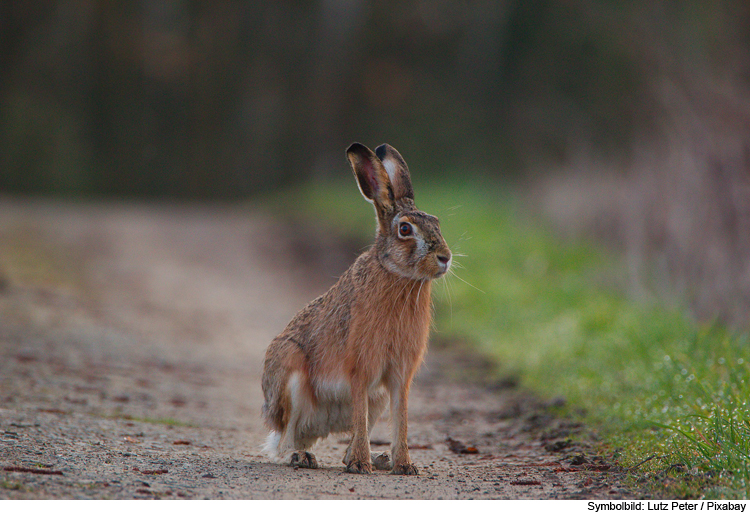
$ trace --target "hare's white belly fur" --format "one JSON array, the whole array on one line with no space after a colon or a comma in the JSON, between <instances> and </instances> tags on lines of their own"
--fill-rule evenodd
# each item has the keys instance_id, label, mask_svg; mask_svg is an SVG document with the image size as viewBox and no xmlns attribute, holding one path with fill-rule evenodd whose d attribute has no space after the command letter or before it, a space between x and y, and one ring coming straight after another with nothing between
<instances>
[{"instance_id":1,"label":"hare's white belly fur","mask_svg":"<svg viewBox=\"0 0 750 528\"><path fill-rule=\"evenodd\" d=\"M318 439L327 437L330 433L342 433L352 430L352 408L351 387L349 381L345 378L319 380L314 388L317 401L312 402L302 385L302 375L298 372L294 372L290 376L287 386L291 407L290 419L284 432L270 432L264 450L275 459L282 460L291 452L312 447ZM378 415L389 397L382 380L372 384L368 392L369 400L380 404L375 406ZM372 416L373 421L379 416Z\"/></svg>"}]
</instances>

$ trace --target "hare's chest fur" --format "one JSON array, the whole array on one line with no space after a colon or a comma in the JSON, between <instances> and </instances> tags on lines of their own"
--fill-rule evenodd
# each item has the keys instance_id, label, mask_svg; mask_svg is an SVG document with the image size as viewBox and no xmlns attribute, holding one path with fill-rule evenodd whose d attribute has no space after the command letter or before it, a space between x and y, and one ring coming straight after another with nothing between
<instances>
[{"instance_id":1,"label":"hare's chest fur","mask_svg":"<svg viewBox=\"0 0 750 528\"><path fill-rule=\"evenodd\" d=\"M336 339L342 334L328 336L324 341L329 345L316 351L323 355L337 349L336 356L342 359L336 362L312 361L328 368L313 369L309 380L313 395L306 413L305 435L318 436L350 430L352 422L352 383L365 385L369 401L377 409L388 403L388 387L397 385L410 378L421 362L426 348L430 316L430 284L389 277L376 288L368 287L370 294L356 298L351 307L349 332L343 340ZM294 380L290 387L294 390L298 382Z\"/></svg>"},{"instance_id":2,"label":"hare's chest fur","mask_svg":"<svg viewBox=\"0 0 750 528\"><path fill-rule=\"evenodd\" d=\"M352 305L349 331L343 346L343 360L338 366L345 377L359 377L369 387L375 386L394 376L403 377L420 363L426 348L431 316L430 283L402 279L381 268L381 276L370 277L370 283L361 288L367 293L356 296Z\"/></svg>"}]
</instances>

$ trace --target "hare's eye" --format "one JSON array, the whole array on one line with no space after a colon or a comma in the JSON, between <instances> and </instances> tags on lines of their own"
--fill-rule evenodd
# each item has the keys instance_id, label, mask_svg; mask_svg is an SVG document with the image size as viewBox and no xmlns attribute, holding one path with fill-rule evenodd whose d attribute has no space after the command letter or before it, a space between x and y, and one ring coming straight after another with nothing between
<instances>
[{"instance_id":1,"label":"hare's eye","mask_svg":"<svg viewBox=\"0 0 750 528\"><path fill-rule=\"evenodd\" d=\"M408 236L412 234L412 228L411 224L404 222L399 225L399 235L403 237L404 237Z\"/></svg>"}]
</instances>

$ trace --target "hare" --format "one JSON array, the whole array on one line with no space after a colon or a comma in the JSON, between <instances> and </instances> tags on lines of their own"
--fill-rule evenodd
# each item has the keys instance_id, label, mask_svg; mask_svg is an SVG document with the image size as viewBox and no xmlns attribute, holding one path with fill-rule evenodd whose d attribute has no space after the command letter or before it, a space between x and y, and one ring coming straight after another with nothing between
<instances>
[{"instance_id":1,"label":"hare","mask_svg":"<svg viewBox=\"0 0 750 528\"><path fill-rule=\"evenodd\" d=\"M294 467L317 468L316 457L308 451L317 440L333 433L353 432L343 461L349 473L371 473L373 469L392 469L393 474L416 475L418 470L411 461L407 444L407 403L412 380L425 355L432 314L431 281L445 275L451 265L452 255L440 232L438 219L416 209L410 174L401 154L385 143L373 152L363 144L354 143L346 151L362 195L374 205L377 221L375 243L364 252L327 292L307 305L270 344L266 352L262 384L264 399L263 418L270 430L265 450L277 461L289 463ZM392 420L391 464L387 453L372 457L369 441L371 429L389 401Z\"/></svg>"}]
</instances>

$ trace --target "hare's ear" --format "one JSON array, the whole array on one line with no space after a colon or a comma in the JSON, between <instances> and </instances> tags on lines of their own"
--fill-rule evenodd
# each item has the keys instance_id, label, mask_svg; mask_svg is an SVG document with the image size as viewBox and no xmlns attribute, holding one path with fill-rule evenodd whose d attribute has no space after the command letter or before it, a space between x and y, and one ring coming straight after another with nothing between
<instances>
[{"instance_id":1,"label":"hare's ear","mask_svg":"<svg viewBox=\"0 0 750 528\"><path fill-rule=\"evenodd\" d=\"M387 144L378 146L375 152L382 163L389 177L393 191L395 200L399 200L405 198L414 199L413 190L409 170L403 158L396 149Z\"/></svg>"},{"instance_id":2,"label":"hare's ear","mask_svg":"<svg viewBox=\"0 0 750 528\"><path fill-rule=\"evenodd\" d=\"M393 206L393 191L388 174L377 156L367 147L358 143L354 143L347 149L346 153L355 174L360 191L365 198L379 208L386 209Z\"/></svg>"}]
</instances>

